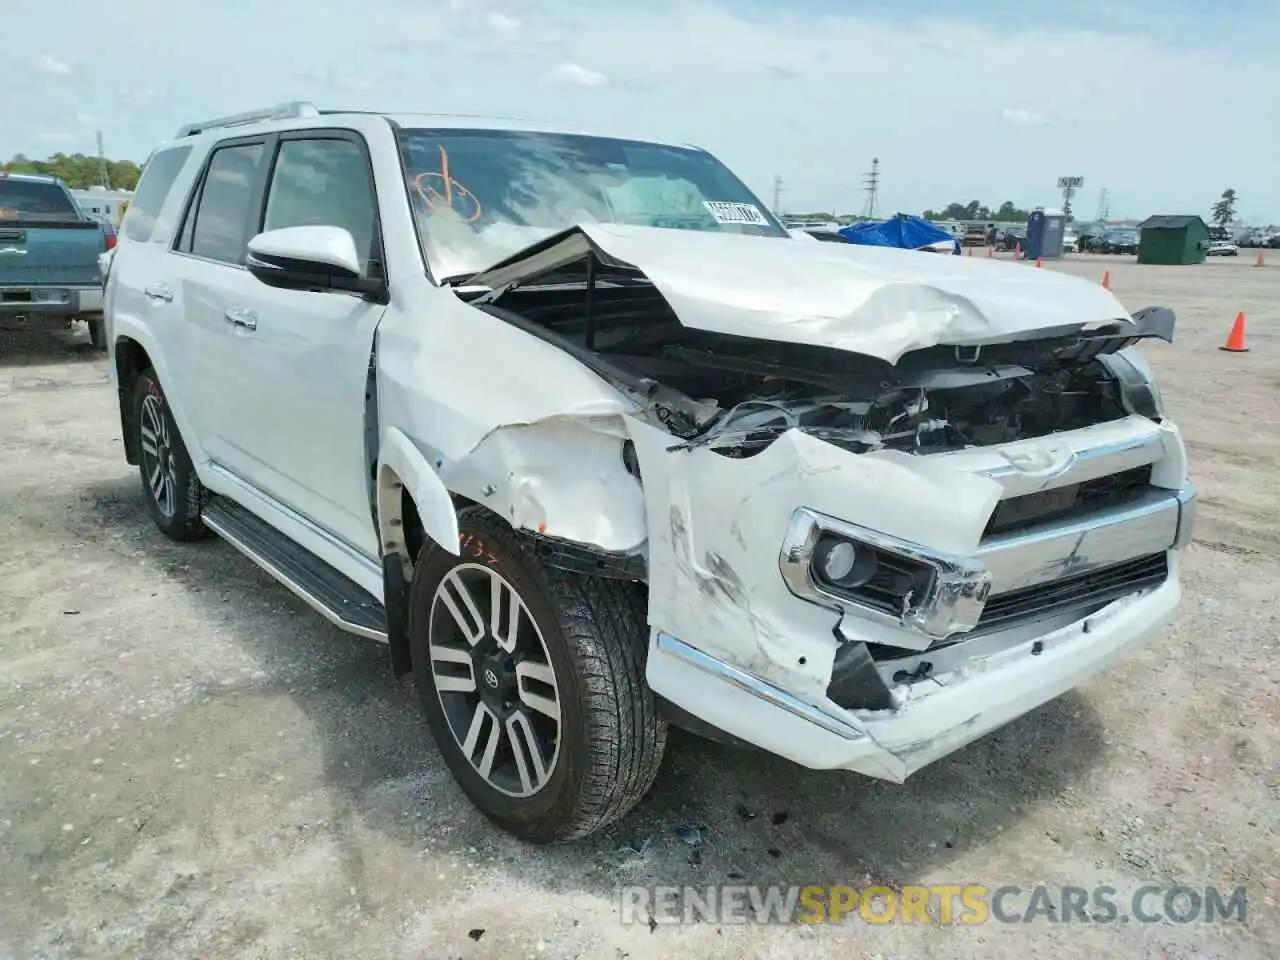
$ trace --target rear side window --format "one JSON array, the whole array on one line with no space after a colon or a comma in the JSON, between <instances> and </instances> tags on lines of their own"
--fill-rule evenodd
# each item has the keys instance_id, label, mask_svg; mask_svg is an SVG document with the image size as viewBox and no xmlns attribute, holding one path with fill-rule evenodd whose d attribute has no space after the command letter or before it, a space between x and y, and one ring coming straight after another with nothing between
<instances>
[{"instance_id":1,"label":"rear side window","mask_svg":"<svg viewBox=\"0 0 1280 960\"><path fill-rule=\"evenodd\" d=\"M186 162L192 150L191 146L182 146L158 152L151 157L144 170L123 222L122 229L128 239L137 242L147 242L151 238L156 220L178 175Z\"/></svg>"},{"instance_id":2,"label":"rear side window","mask_svg":"<svg viewBox=\"0 0 1280 960\"><path fill-rule=\"evenodd\" d=\"M188 214L188 221L183 234L183 246L189 240L189 252L197 256L232 264L243 264L247 243L247 230L263 148L262 142L221 147L213 152L199 195Z\"/></svg>"},{"instance_id":3,"label":"rear side window","mask_svg":"<svg viewBox=\"0 0 1280 960\"><path fill-rule=\"evenodd\" d=\"M0 176L0 219L81 219L78 210L68 193L59 184L49 181L29 180Z\"/></svg>"}]
</instances>

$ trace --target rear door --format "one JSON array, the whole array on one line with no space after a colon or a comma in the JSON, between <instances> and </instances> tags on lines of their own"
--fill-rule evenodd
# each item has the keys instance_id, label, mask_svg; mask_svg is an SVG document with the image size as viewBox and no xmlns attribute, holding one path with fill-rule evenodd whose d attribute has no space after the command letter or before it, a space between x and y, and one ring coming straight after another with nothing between
<instances>
[{"instance_id":1,"label":"rear door","mask_svg":"<svg viewBox=\"0 0 1280 960\"><path fill-rule=\"evenodd\" d=\"M156 298L158 312L169 311L168 297L180 305L167 325L164 347L175 389L181 391L185 409L206 456L238 473L245 467L241 446L245 432L254 430L253 421L241 422L239 399L253 387L242 354L246 332L230 323L228 310L243 299L244 291L257 284L244 266L251 226L260 203L272 135L224 140L211 149L174 238L167 279L148 295Z\"/></svg>"}]
</instances>

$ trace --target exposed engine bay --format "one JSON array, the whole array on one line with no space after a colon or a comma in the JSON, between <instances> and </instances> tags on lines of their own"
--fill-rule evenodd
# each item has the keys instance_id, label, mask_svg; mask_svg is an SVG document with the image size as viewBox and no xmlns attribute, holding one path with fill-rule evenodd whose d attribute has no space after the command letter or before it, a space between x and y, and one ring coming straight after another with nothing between
<instances>
[{"instance_id":1,"label":"exposed engine bay","mask_svg":"<svg viewBox=\"0 0 1280 960\"><path fill-rule=\"evenodd\" d=\"M660 294L639 271L604 270L590 259L530 282L469 297L474 304L570 351L596 372L644 399L668 431L689 446L706 446L727 457L749 457L763 450L788 429L798 429L856 454L884 448L923 454L968 447L994 445L1071 430L1139 413L1158 420L1158 413L1137 372L1115 352L1137 340L1131 324L1119 322L1099 330L1046 331L1043 338L971 347L933 347L908 353L896 364L844 350L686 329Z\"/></svg>"}]
</instances>

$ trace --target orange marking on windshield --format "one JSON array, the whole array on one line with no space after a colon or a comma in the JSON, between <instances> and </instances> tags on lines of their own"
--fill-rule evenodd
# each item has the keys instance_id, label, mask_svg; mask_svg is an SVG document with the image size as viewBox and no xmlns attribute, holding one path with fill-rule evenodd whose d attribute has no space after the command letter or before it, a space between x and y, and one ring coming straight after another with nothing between
<instances>
[{"instance_id":1,"label":"orange marking on windshield","mask_svg":"<svg viewBox=\"0 0 1280 960\"><path fill-rule=\"evenodd\" d=\"M441 169L437 171L425 171L417 174L413 180L414 188L430 213L442 209L450 209L464 222L473 222L481 217L482 207L478 199L461 183L451 176L448 153L442 145L438 147L441 160Z\"/></svg>"}]
</instances>

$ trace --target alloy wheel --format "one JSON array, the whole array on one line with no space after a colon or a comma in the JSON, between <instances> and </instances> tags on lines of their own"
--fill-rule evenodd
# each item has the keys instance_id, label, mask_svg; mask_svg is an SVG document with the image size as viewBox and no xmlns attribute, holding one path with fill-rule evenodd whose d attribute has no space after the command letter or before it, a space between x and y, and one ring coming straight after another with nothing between
<instances>
[{"instance_id":1,"label":"alloy wheel","mask_svg":"<svg viewBox=\"0 0 1280 960\"><path fill-rule=\"evenodd\" d=\"M452 568L437 585L431 603L428 640L431 671L439 701L451 733L472 768L493 788L511 797L531 797L545 787L557 765L563 724L556 676L541 630L514 586L493 567L465 562Z\"/></svg>"},{"instance_id":2,"label":"alloy wheel","mask_svg":"<svg viewBox=\"0 0 1280 960\"><path fill-rule=\"evenodd\" d=\"M176 473L176 464L167 419L159 399L151 393L143 398L139 426L141 454L144 475L157 508L166 519L174 516L178 487Z\"/></svg>"}]
</instances>

